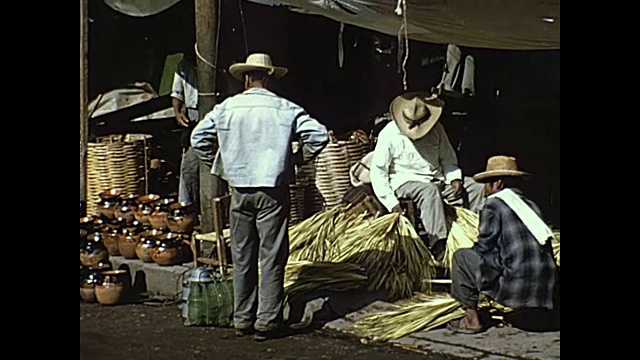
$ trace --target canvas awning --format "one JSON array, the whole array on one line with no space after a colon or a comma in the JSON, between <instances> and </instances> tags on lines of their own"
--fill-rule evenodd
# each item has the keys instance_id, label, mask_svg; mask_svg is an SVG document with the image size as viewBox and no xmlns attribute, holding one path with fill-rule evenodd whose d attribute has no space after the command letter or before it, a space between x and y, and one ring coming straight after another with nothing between
<instances>
[{"instance_id":1,"label":"canvas awning","mask_svg":"<svg viewBox=\"0 0 640 360\"><path fill-rule=\"evenodd\" d=\"M513 50L531 50L560 49L560 0L407 0L406 4L407 32L410 39L425 42L482 48ZM286 6L297 12L324 16L340 22L373 30L390 35L397 36L403 22L403 15L398 15L395 10L403 6L399 0L247 0L256 3L274 6Z\"/></svg>"},{"instance_id":2,"label":"canvas awning","mask_svg":"<svg viewBox=\"0 0 640 360\"><path fill-rule=\"evenodd\" d=\"M459 46L511 50L560 50L560 0L406 0L407 35L409 39L439 44L455 44ZM395 36L399 33L405 14L398 15L397 10L403 9L402 0L244 0L270 6L283 6L300 13L324 16L339 22L357 26ZM169 8L182 0L103 0L112 8L127 15L142 17L156 14Z\"/></svg>"}]
</instances>

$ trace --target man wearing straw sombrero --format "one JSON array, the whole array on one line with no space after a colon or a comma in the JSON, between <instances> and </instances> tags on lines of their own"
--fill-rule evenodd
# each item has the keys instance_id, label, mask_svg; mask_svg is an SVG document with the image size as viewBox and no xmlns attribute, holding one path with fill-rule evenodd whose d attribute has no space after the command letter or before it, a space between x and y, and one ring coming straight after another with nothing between
<instances>
[{"instance_id":1,"label":"man wearing straw sombrero","mask_svg":"<svg viewBox=\"0 0 640 360\"><path fill-rule=\"evenodd\" d=\"M445 201L451 206L462 206L477 212L482 204L482 185L463 175L458 163L455 151L450 143L444 128L439 122L445 104L435 96L422 92L409 92L396 97L390 105L390 113L393 121L388 123L380 133L371 161L370 178L374 193L387 210L401 212L399 198L409 198L415 202L420 213L420 218L426 232L428 244L435 258L439 261L443 258L448 231L445 214Z\"/></svg>"},{"instance_id":2,"label":"man wearing straw sombrero","mask_svg":"<svg viewBox=\"0 0 640 360\"><path fill-rule=\"evenodd\" d=\"M200 158L212 165L212 172L226 180L232 188L230 211L231 235L231 250L233 265L234 305L234 326L239 337L255 332L255 339L259 341L281 335L283 328L284 288L284 272L289 250L288 226L289 204L289 184L294 178L294 163L299 164L309 161L319 154L329 141L326 127L313 118L300 106L275 94L266 88L270 80L282 78L287 72L287 68L274 66L268 54L255 53L248 56L246 62L231 65L228 72L236 79L244 82L245 91L227 99L214 107L194 129L190 142ZM291 152L291 143L295 140L301 140L302 147L295 156ZM213 146L217 138L220 150L214 154ZM258 277L258 259L261 272Z\"/></svg>"},{"instance_id":3,"label":"man wearing straw sombrero","mask_svg":"<svg viewBox=\"0 0 640 360\"><path fill-rule=\"evenodd\" d=\"M448 323L449 330L460 333L477 333L483 331L485 327L481 322L477 312L478 297L480 293L511 309L552 309L557 275L557 267L553 256L551 241L554 232L544 223L539 207L518 189L518 181L529 176L526 172L519 170L515 158L508 156L495 156L488 159L486 171L476 174L473 179L484 184L484 192L487 197L486 202L480 213L479 230L477 241L472 248L459 249L453 254L451 273L451 296L461 303L466 312L465 317Z\"/></svg>"}]
</instances>

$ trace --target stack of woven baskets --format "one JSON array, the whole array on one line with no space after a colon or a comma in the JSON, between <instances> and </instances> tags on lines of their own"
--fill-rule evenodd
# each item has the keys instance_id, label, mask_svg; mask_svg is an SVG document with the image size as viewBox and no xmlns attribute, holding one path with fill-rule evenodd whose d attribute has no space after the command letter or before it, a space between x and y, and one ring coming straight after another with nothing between
<instances>
[{"instance_id":1,"label":"stack of woven baskets","mask_svg":"<svg viewBox=\"0 0 640 360\"><path fill-rule=\"evenodd\" d=\"M100 200L99 194L108 189L121 189L124 193L133 194L147 194L148 181L148 160L149 142L152 136L144 134L128 134L126 135L114 135L98 138L96 142L88 143L87 154L87 215L97 216L97 205Z\"/></svg>"}]
</instances>

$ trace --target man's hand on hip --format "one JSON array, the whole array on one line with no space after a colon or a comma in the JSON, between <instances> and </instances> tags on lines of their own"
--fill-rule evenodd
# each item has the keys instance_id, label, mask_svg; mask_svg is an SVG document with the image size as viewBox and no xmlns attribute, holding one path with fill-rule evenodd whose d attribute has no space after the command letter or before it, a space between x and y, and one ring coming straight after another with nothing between
<instances>
[{"instance_id":1,"label":"man's hand on hip","mask_svg":"<svg viewBox=\"0 0 640 360\"><path fill-rule=\"evenodd\" d=\"M397 205L395 205L391 210L392 214L393 212L402 214L403 212L403 210L399 204Z\"/></svg>"},{"instance_id":2,"label":"man's hand on hip","mask_svg":"<svg viewBox=\"0 0 640 360\"><path fill-rule=\"evenodd\" d=\"M451 187L452 185L454 191L453 193L453 197L456 198L462 195L464 191L464 188L461 180L457 179L452 181L451 182Z\"/></svg>"},{"instance_id":3,"label":"man's hand on hip","mask_svg":"<svg viewBox=\"0 0 640 360\"><path fill-rule=\"evenodd\" d=\"M179 125L183 127L189 127L188 122L189 124L189 121L185 114L181 113L180 113L176 115L176 120Z\"/></svg>"}]
</instances>

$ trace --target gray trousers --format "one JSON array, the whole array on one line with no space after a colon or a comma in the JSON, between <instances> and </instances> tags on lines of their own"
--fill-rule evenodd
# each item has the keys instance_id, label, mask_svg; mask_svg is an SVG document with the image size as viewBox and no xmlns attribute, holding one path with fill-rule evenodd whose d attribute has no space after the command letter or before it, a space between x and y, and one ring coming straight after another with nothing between
<instances>
[{"instance_id":1,"label":"gray trousers","mask_svg":"<svg viewBox=\"0 0 640 360\"><path fill-rule=\"evenodd\" d=\"M413 200L416 204L420 211L420 218L427 234L428 241L428 245L431 246L439 240L448 238L448 230L446 225L445 206L444 201L453 206L460 206L471 210L475 212L479 212L484 202L484 185L476 182L470 177L464 177L463 182L463 186L466 191L462 196L455 198L452 196L454 191L452 186L443 182L422 182L410 181L403 184L395 191L396 196L400 198L408 198Z\"/></svg>"},{"instance_id":2,"label":"gray trousers","mask_svg":"<svg viewBox=\"0 0 640 360\"><path fill-rule=\"evenodd\" d=\"M191 145L183 151L181 160L179 182L179 188L178 201L194 204L194 208L200 210L200 192L199 187L200 183L199 164L199 160Z\"/></svg>"},{"instance_id":3,"label":"gray trousers","mask_svg":"<svg viewBox=\"0 0 640 360\"><path fill-rule=\"evenodd\" d=\"M246 329L252 326L259 331L270 331L282 325L284 304L284 271L289 253L288 221L289 209L289 186L285 185L274 188L233 188L230 210L231 234L231 249L233 264L234 298L234 326L239 329ZM261 272L258 277L258 259Z\"/></svg>"},{"instance_id":4,"label":"gray trousers","mask_svg":"<svg viewBox=\"0 0 640 360\"><path fill-rule=\"evenodd\" d=\"M476 309L477 307L480 286L475 275L476 271L479 271L480 263L480 257L475 250L468 248L457 249L452 258L451 278L452 282L451 287L451 296L462 304L463 309Z\"/></svg>"}]
</instances>

